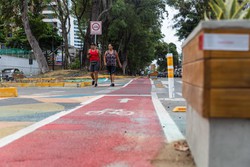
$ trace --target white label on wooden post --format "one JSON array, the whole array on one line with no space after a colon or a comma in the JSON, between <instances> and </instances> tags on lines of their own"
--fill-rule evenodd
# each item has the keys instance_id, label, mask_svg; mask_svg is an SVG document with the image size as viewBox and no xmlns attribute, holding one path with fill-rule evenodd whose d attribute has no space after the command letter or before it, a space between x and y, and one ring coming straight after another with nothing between
<instances>
[{"instance_id":1,"label":"white label on wooden post","mask_svg":"<svg viewBox=\"0 0 250 167\"><path fill-rule=\"evenodd\" d=\"M203 45L203 50L209 50L228 51L249 51L249 35L247 34L215 34L211 33L211 34L206 33L204 34Z\"/></svg>"},{"instance_id":2,"label":"white label on wooden post","mask_svg":"<svg viewBox=\"0 0 250 167\"><path fill-rule=\"evenodd\" d=\"M173 55L172 53L168 53L166 57L167 59L168 74L169 88L169 98L173 98L175 97L175 93L174 89L175 91L174 82L174 68L173 59Z\"/></svg>"}]
</instances>

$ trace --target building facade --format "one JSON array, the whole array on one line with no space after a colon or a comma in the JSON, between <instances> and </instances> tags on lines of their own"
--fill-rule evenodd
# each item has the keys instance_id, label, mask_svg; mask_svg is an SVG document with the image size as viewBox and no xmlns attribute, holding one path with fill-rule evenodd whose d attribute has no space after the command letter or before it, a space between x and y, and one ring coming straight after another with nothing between
<instances>
[{"instance_id":1,"label":"building facade","mask_svg":"<svg viewBox=\"0 0 250 167\"><path fill-rule=\"evenodd\" d=\"M79 49L80 49L83 47L83 43L79 35L79 32L78 25L77 21L74 16L71 15L70 18L70 25L71 25L69 34L68 35L68 44L72 47ZM60 31L57 33L61 34L61 23L59 19L56 15L54 11L53 6L56 7L57 3L55 2L51 2L48 6L43 12L44 17L43 21L52 25ZM69 0L69 9L71 6L71 1ZM67 28L69 28L68 26Z\"/></svg>"}]
</instances>

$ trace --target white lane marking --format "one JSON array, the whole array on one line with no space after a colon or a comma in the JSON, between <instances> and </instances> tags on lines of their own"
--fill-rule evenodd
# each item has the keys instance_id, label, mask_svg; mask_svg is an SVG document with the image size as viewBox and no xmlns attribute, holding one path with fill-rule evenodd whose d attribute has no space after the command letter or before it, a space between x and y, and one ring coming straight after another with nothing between
<instances>
[{"instance_id":1,"label":"white lane marking","mask_svg":"<svg viewBox=\"0 0 250 167\"><path fill-rule=\"evenodd\" d=\"M50 92L57 93L62 93L66 91L52 91Z\"/></svg>"},{"instance_id":2,"label":"white lane marking","mask_svg":"<svg viewBox=\"0 0 250 167\"><path fill-rule=\"evenodd\" d=\"M111 93L113 91L111 90L103 90L95 92L98 94L102 94Z\"/></svg>"},{"instance_id":3,"label":"white lane marking","mask_svg":"<svg viewBox=\"0 0 250 167\"><path fill-rule=\"evenodd\" d=\"M134 112L132 111L128 111L121 109L103 109L105 110L97 111L90 111L84 114L89 115L100 115L107 114L114 115L125 116L129 116L134 114Z\"/></svg>"},{"instance_id":4,"label":"white lane marking","mask_svg":"<svg viewBox=\"0 0 250 167\"><path fill-rule=\"evenodd\" d=\"M135 80L136 79L131 79L128 83L123 86L123 88L127 87L131 82Z\"/></svg>"},{"instance_id":5,"label":"white lane marking","mask_svg":"<svg viewBox=\"0 0 250 167\"><path fill-rule=\"evenodd\" d=\"M49 117L28 127L27 127L16 132L15 133L5 137L1 139L0 140L0 148L3 147L28 134L31 133L39 128L44 126L62 117L75 111L80 108L97 100L103 97L105 95L102 95L95 97L85 102L81 103L81 105L73 109L67 111L63 111Z\"/></svg>"},{"instance_id":6,"label":"white lane marking","mask_svg":"<svg viewBox=\"0 0 250 167\"><path fill-rule=\"evenodd\" d=\"M168 85L169 82L167 81L161 81L163 85Z\"/></svg>"},{"instance_id":7,"label":"white lane marking","mask_svg":"<svg viewBox=\"0 0 250 167\"><path fill-rule=\"evenodd\" d=\"M99 84L98 87L110 87L110 85L111 84ZM116 88L120 86L122 86L122 84L115 84L116 87L111 87L112 88Z\"/></svg>"},{"instance_id":8,"label":"white lane marking","mask_svg":"<svg viewBox=\"0 0 250 167\"><path fill-rule=\"evenodd\" d=\"M178 92L176 92L176 94L182 97L182 93Z\"/></svg>"},{"instance_id":9,"label":"white lane marking","mask_svg":"<svg viewBox=\"0 0 250 167\"><path fill-rule=\"evenodd\" d=\"M180 81L175 81L178 83L182 84L184 82Z\"/></svg>"},{"instance_id":10,"label":"white lane marking","mask_svg":"<svg viewBox=\"0 0 250 167\"><path fill-rule=\"evenodd\" d=\"M110 79L106 78L104 78L106 79L102 82L106 82Z\"/></svg>"},{"instance_id":11,"label":"white lane marking","mask_svg":"<svg viewBox=\"0 0 250 167\"><path fill-rule=\"evenodd\" d=\"M185 101L185 99L181 98L172 98L174 99L168 98L158 98L159 100L168 101Z\"/></svg>"},{"instance_id":12,"label":"white lane marking","mask_svg":"<svg viewBox=\"0 0 250 167\"><path fill-rule=\"evenodd\" d=\"M134 99L124 98L122 99L117 99L121 102L119 103L127 103L131 100L132 100Z\"/></svg>"},{"instance_id":13,"label":"white lane marking","mask_svg":"<svg viewBox=\"0 0 250 167\"><path fill-rule=\"evenodd\" d=\"M150 78L150 81L153 89L157 88L156 87L154 84L153 80Z\"/></svg>"},{"instance_id":14,"label":"white lane marking","mask_svg":"<svg viewBox=\"0 0 250 167\"><path fill-rule=\"evenodd\" d=\"M104 96L110 96L108 97L113 96L111 97L116 96L125 97L123 96L128 97L132 96L139 97L149 97L152 95L146 94L139 94L141 95L135 94L107 94Z\"/></svg>"},{"instance_id":15,"label":"white lane marking","mask_svg":"<svg viewBox=\"0 0 250 167\"><path fill-rule=\"evenodd\" d=\"M161 124L163 128L164 133L169 144L170 143L176 141L185 139L185 138L182 134L177 126L168 113L165 108L162 104L158 98L156 93L154 92L152 92L152 100L157 114Z\"/></svg>"}]
</instances>

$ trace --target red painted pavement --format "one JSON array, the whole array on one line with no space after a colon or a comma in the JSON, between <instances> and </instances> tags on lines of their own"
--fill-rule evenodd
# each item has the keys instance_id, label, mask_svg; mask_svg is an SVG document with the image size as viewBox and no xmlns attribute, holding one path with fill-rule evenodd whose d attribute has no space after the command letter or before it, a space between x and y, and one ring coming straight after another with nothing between
<instances>
[{"instance_id":1,"label":"red painted pavement","mask_svg":"<svg viewBox=\"0 0 250 167\"><path fill-rule=\"evenodd\" d=\"M118 90L111 93L112 94L136 94L140 95L142 94L146 94L150 95L151 93L151 83L149 79L142 78L138 78L138 79L133 80L129 85L124 88L122 88Z\"/></svg>"},{"instance_id":2,"label":"red painted pavement","mask_svg":"<svg viewBox=\"0 0 250 167\"><path fill-rule=\"evenodd\" d=\"M116 96L108 97L104 97L65 116L52 123L51 123L20 139L0 149L0 166L17 167L26 166L39 167L52 166L59 167L63 166L78 167L151 167L151 160L157 155L164 143L164 135L152 103L151 97L144 97L132 96L126 97ZM126 87L128 91L139 83L146 83L143 87L149 87L148 81L136 80ZM132 99L125 103L119 103L122 98L127 98ZM143 95L146 89L142 88Z\"/></svg>"}]
</instances>

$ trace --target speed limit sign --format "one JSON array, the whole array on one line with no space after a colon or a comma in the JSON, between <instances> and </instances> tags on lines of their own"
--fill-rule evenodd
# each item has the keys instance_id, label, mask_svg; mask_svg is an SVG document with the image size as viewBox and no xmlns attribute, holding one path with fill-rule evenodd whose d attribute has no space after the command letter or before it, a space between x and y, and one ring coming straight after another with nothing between
<instances>
[{"instance_id":1,"label":"speed limit sign","mask_svg":"<svg viewBox=\"0 0 250 167\"><path fill-rule=\"evenodd\" d=\"M91 29L90 34L93 35L102 35L102 22L100 21L91 21L90 24L90 31Z\"/></svg>"}]
</instances>

